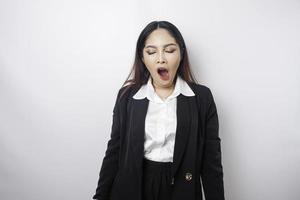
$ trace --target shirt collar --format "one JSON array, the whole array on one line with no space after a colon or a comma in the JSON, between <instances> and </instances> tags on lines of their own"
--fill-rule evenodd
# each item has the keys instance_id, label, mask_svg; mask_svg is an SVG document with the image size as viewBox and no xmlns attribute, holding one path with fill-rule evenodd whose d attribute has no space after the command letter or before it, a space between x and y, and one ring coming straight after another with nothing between
<instances>
[{"instance_id":1,"label":"shirt collar","mask_svg":"<svg viewBox=\"0 0 300 200\"><path fill-rule=\"evenodd\" d=\"M155 92L154 88L152 84L152 79L150 75L149 78L147 82L147 84L142 85L140 89L138 91L133 97L135 99L141 99L148 98L148 100L156 102L164 102ZM186 96L195 96L194 92L192 90L188 84L179 76L177 76L176 80L175 87L171 95L167 97L166 101L170 100L176 97L180 94L182 94Z\"/></svg>"}]
</instances>

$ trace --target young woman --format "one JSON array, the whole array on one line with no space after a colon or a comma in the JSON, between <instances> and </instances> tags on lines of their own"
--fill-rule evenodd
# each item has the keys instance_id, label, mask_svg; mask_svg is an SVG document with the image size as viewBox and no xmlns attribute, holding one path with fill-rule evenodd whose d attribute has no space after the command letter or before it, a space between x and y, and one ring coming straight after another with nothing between
<instances>
[{"instance_id":1,"label":"young woman","mask_svg":"<svg viewBox=\"0 0 300 200\"><path fill-rule=\"evenodd\" d=\"M221 143L216 105L211 91L207 86L196 83L191 72L184 39L178 29L168 21L153 21L143 29L137 41L135 60L132 70L118 93L113 112L113 121L110 138L99 175L98 185L93 199L104 200L202 200L202 186L207 200L224 200L223 173L221 158Z\"/></svg>"}]
</instances>

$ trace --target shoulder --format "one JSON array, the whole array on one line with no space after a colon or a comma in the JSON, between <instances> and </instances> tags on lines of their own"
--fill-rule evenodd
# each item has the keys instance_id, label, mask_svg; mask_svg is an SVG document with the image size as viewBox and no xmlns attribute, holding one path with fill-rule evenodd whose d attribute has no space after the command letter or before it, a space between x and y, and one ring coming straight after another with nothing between
<instances>
[{"instance_id":1,"label":"shoulder","mask_svg":"<svg viewBox=\"0 0 300 200\"><path fill-rule=\"evenodd\" d=\"M128 98L132 97L138 90L141 86L139 86L136 84L131 84L123 86L118 90L117 100L120 101L128 100Z\"/></svg>"},{"instance_id":2,"label":"shoulder","mask_svg":"<svg viewBox=\"0 0 300 200\"><path fill-rule=\"evenodd\" d=\"M211 89L207 86L202 84L191 82L187 83L189 84L191 88L194 92L196 97L197 103L201 107L202 107L204 112L207 113L212 109L216 109L216 105L215 102Z\"/></svg>"},{"instance_id":3,"label":"shoulder","mask_svg":"<svg viewBox=\"0 0 300 200\"><path fill-rule=\"evenodd\" d=\"M211 102L209 101L213 100L213 97L211 89L206 85L193 82L188 82L188 84L191 88L199 100L200 98L201 100Z\"/></svg>"}]
</instances>

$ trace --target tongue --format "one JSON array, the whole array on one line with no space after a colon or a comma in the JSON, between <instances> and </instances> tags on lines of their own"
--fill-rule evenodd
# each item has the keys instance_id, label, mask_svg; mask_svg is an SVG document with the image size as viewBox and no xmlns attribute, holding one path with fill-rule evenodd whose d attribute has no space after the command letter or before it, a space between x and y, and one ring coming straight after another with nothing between
<instances>
[{"instance_id":1,"label":"tongue","mask_svg":"<svg viewBox=\"0 0 300 200\"><path fill-rule=\"evenodd\" d=\"M161 78L164 80L168 80L169 76L168 72L165 70L163 71L162 71L159 73Z\"/></svg>"}]
</instances>

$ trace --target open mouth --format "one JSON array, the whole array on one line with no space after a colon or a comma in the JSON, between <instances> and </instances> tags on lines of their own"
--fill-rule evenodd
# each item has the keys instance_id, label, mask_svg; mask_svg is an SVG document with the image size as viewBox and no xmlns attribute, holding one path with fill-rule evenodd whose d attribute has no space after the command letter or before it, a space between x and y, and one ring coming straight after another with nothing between
<instances>
[{"instance_id":1,"label":"open mouth","mask_svg":"<svg viewBox=\"0 0 300 200\"><path fill-rule=\"evenodd\" d=\"M157 70L158 73L163 80L167 80L169 78L169 74L168 69L163 67L159 67Z\"/></svg>"}]
</instances>

